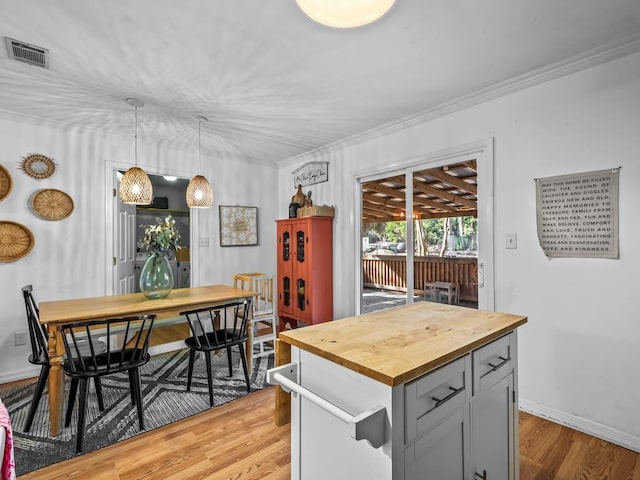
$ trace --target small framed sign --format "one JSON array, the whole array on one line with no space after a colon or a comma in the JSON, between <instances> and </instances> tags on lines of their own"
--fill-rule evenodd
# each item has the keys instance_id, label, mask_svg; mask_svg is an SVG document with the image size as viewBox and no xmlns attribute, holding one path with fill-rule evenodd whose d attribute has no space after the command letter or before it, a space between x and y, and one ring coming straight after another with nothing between
<instances>
[{"instance_id":1,"label":"small framed sign","mask_svg":"<svg viewBox=\"0 0 640 480\"><path fill-rule=\"evenodd\" d=\"M301 166L292 172L294 182L294 189L299 185L306 186L328 181L328 162L322 161L315 161L313 162L309 162Z\"/></svg>"},{"instance_id":2,"label":"small framed sign","mask_svg":"<svg viewBox=\"0 0 640 480\"><path fill-rule=\"evenodd\" d=\"M222 247L233 246L253 246L258 245L258 238L257 207L241 206L227 206L219 205L220 229L220 244Z\"/></svg>"}]
</instances>

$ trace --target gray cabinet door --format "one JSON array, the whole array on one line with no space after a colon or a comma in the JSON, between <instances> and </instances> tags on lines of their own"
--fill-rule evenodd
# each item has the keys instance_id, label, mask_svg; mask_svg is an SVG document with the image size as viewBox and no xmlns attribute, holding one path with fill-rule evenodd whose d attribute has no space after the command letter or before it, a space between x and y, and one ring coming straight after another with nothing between
<instances>
[{"instance_id":1,"label":"gray cabinet door","mask_svg":"<svg viewBox=\"0 0 640 480\"><path fill-rule=\"evenodd\" d=\"M513 391L514 375L511 373L488 389L484 390L475 396L471 403L471 432L472 440L471 447L472 463L474 470L471 476L472 480L515 480L514 458L513 445L517 446L517 439L514 439L514 410Z\"/></svg>"},{"instance_id":2,"label":"gray cabinet door","mask_svg":"<svg viewBox=\"0 0 640 480\"><path fill-rule=\"evenodd\" d=\"M412 480L466 480L468 468L470 446L469 441L470 436L469 429L470 421L468 403L461 406L456 410L441 423L411 445L405 448L405 480Z\"/></svg>"}]
</instances>

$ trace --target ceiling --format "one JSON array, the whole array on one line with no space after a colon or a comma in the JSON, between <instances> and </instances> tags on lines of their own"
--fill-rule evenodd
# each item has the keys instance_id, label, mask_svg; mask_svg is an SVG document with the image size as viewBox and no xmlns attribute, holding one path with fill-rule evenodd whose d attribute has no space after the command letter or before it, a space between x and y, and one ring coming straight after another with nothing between
<instances>
[{"instance_id":1,"label":"ceiling","mask_svg":"<svg viewBox=\"0 0 640 480\"><path fill-rule=\"evenodd\" d=\"M216 157L230 161L277 162L424 112L538 69L591 52L636 42L640 37L640 0L398 0L389 13L376 23L354 29L334 29L314 23L301 12L294 0L56 0L0 0L0 35L50 49L50 70L9 60L5 46L0 47L0 115L23 118L35 123L80 126L133 136L133 109L124 99L135 96L146 103L139 111L139 136L196 150L198 115L209 118L202 126L203 162Z\"/></svg>"}]
</instances>

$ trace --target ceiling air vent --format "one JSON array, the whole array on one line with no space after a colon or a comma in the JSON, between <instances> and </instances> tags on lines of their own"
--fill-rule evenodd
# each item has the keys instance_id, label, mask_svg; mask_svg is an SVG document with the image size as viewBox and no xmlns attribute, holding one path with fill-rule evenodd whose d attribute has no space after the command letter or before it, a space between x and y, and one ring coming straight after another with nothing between
<instances>
[{"instance_id":1,"label":"ceiling air vent","mask_svg":"<svg viewBox=\"0 0 640 480\"><path fill-rule=\"evenodd\" d=\"M9 57L18 61L49 69L49 50L47 49L6 37L5 38Z\"/></svg>"}]
</instances>

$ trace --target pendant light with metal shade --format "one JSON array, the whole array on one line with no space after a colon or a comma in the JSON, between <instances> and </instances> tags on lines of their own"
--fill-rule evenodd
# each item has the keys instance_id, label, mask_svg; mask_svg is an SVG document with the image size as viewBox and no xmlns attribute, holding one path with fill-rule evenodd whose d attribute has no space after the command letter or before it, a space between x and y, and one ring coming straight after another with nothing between
<instances>
[{"instance_id":1,"label":"pendant light with metal shade","mask_svg":"<svg viewBox=\"0 0 640 480\"><path fill-rule=\"evenodd\" d=\"M207 179L202 175L198 174L192 178L188 185L186 193L186 199L187 205L191 208L210 208L213 203L213 193L212 188ZM198 169L200 172L201 165L200 156L201 126L201 122L209 120L205 117L199 115L198 120Z\"/></svg>"},{"instance_id":2,"label":"pendant light with metal shade","mask_svg":"<svg viewBox=\"0 0 640 480\"><path fill-rule=\"evenodd\" d=\"M127 103L135 107L135 130L134 134L135 142L135 166L128 169L121 180L119 189L122 202L127 204L142 205L152 204L153 190L151 182L145 171L137 166L137 126L138 122L137 109L145 104L143 101L133 98L126 98Z\"/></svg>"}]
</instances>

